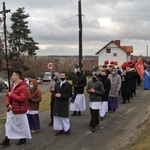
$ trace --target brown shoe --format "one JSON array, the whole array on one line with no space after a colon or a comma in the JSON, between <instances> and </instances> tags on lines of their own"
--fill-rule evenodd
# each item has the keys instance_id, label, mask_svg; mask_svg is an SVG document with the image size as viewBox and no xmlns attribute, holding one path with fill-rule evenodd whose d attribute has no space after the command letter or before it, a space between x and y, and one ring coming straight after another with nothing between
<instances>
[{"instance_id":1,"label":"brown shoe","mask_svg":"<svg viewBox=\"0 0 150 150\"><path fill-rule=\"evenodd\" d=\"M33 134L39 131L40 130L31 130L32 135Z\"/></svg>"}]
</instances>

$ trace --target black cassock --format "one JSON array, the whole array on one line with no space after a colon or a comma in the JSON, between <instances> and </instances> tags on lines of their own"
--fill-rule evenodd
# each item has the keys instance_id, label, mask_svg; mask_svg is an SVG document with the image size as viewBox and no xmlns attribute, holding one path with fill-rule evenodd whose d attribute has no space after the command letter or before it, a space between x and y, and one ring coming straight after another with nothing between
<instances>
[{"instance_id":1,"label":"black cassock","mask_svg":"<svg viewBox=\"0 0 150 150\"><path fill-rule=\"evenodd\" d=\"M72 85L66 81L66 82L61 85L61 88L60 86L60 82L56 83L55 88L54 94L59 93L61 94L61 97L59 98L55 98L54 111L54 116L68 118L69 116L69 98L73 97L72 96Z\"/></svg>"}]
</instances>

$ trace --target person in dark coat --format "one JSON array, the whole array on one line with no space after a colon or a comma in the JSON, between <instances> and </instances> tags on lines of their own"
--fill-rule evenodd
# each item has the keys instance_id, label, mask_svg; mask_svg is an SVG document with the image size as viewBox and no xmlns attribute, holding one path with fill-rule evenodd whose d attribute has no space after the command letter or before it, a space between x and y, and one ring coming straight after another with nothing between
<instances>
[{"instance_id":1,"label":"person in dark coat","mask_svg":"<svg viewBox=\"0 0 150 150\"><path fill-rule=\"evenodd\" d=\"M52 126L53 124L53 113L54 109L55 95L54 94L55 84L60 81L60 74L58 72L54 72L53 77L53 78L50 82L50 86L51 98L50 107L50 111L51 123L50 121L49 126Z\"/></svg>"},{"instance_id":2,"label":"person in dark coat","mask_svg":"<svg viewBox=\"0 0 150 150\"><path fill-rule=\"evenodd\" d=\"M64 133L68 135L70 134L70 129L69 112L69 98L73 97L72 96L72 85L66 80L67 78L67 74L64 72L63 71L60 75L60 77L61 81L55 84L55 88L54 93L55 97L54 112L54 123L53 127L55 131L56 129L56 136L61 134Z\"/></svg>"},{"instance_id":3,"label":"person in dark coat","mask_svg":"<svg viewBox=\"0 0 150 150\"><path fill-rule=\"evenodd\" d=\"M107 65L103 65L103 70L106 72L107 78L110 73L111 73L109 69L107 69ZM101 77L101 74L100 75Z\"/></svg>"},{"instance_id":4,"label":"person in dark coat","mask_svg":"<svg viewBox=\"0 0 150 150\"><path fill-rule=\"evenodd\" d=\"M100 108L99 113L100 113L101 121L102 121L106 113L107 111L108 113L108 100L109 92L111 88L111 84L109 78L108 80L106 70L102 70L101 72L101 76L99 80L102 82L104 87L105 93L106 94L102 95L100 104Z\"/></svg>"},{"instance_id":5,"label":"person in dark coat","mask_svg":"<svg viewBox=\"0 0 150 150\"><path fill-rule=\"evenodd\" d=\"M104 94L105 90L104 92L104 87L101 81L98 80L98 76L97 72L92 72L92 81L89 82L87 86L87 92L89 95L89 100L90 110L91 118L89 126L91 127L91 131L94 132L95 132L95 128L99 123L99 112L101 97Z\"/></svg>"},{"instance_id":6,"label":"person in dark coat","mask_svg":"<svg viewBox=\"0 0 150 150\"><path fill-rule=\"evenodd\" d=\"M131 78L130 83L131 81L131 92L130 97L132 98L134 94L135 97L136 93L136 82L137 78L136 80L137 74L133 66L131 65L127 65L126 68L126 70L130 72Z\"/></svg>"},{"instance_id":7,"label":"person in dark coat","mask_svg":"<svg viewBox=\"0 0 150 150\"><path fill-rule=\"evenodd\" d=\"M84 93L84 87L85 87L87 83L86 78L83 74L82 72L82 68L80 66L79 68L78 66L77 71L72 81L72 85L74 88L74 100L72 101L71 102L70 110L74 112L73 113L71 116L75 116L76 115L80 116L81 115L81 111L85 111L86 107L86 103Z\"/></svg>"},{"instance_id":8,"label":"person in dark coat","mask_svg":"<svg viewBox=\"0 0 150 150\"><path fill-rule=\"evenodd\" d=\"M121 93L123 101L122 104L125 104L127 100L129 104L130 100L131 88L131 73L128 71L126 71L126 68L122 68L123 71L121 76L122 80L121 89Z\"/></svg>"}]
</instances>

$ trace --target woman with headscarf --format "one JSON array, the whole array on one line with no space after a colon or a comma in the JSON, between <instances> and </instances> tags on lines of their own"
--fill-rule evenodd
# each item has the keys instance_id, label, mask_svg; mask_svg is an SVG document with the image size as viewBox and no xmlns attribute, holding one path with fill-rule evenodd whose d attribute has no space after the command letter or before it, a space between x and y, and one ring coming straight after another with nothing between
<instances>
[{"instance_id":1,"label":"woman with headscarf","mask_svg":"<svg viewBox=\"0 0 150 150\"><path fill-rule=\"evenodd\" d=\"M108 111L111 112L115 112L115 111L118 107L118 96L121 86L121 79L120 75L117 74L117 69L115 68L113 68L111 72L111 74L109 74L108 79L109 79L111 84L111 88L109 92L108 105L108 109L109 107Z\"/></svg>"},{"instance_id":2,"label":"woman with headscarf","mask_svg":"<svg viewBox=\"0 0 150 150\"><path fill-rule=\"evenodd\" d=\"M40 126L39 115L38 116L39 110L39 105L41 101L41 92L38 88L37 80L35 79L31 79L29 83L29 93L28 108L27 114L30 128L31 132L31 133L35 133L39 131L40 130Z\"/></svg>"}]
</instances>

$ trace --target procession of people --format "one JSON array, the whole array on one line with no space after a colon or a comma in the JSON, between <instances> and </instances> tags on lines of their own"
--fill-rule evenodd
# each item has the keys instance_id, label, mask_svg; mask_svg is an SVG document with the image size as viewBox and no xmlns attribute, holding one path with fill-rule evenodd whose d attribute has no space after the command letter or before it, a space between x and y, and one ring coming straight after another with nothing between
<instances>
[{"instance_id":1,"label":"procession of people","mask_svg":"<svg viewBox=\"0 0 150 150\"><path fill-rule=\"evenodd\" d=\"M90 113L89 125L91 132L95 132L96 128L99 124L104 119L107 114L107 112L112 113L116 113L118 108L119 98L122 97L122 104L130 103L133 96L136 96L137 78L138 74L135 68L135 64L130 62L126 62L119 68L113 64L109 66L103 64L101 71L95 71L91 72L91 79L87 84L87 79L83 72L83 68L81 66L77 66L75 74L72 80L72 85L67 79L67 72L53 72L53 78L50 82L50 88L49 90L51 94L50 109L50 121L49 126L52 126L56 136L63 134L70 135L71 131L70 117L79 116L75 119L82 116L86 110L87 106L85 94L85 87L88 94L88 98ZM26 139L32 139L31 134L38 132L40 129L39 106L42 99L41 92L38 88L37 82L35 79L31 79L28 87L25 81L22 77L22 72L18 70L15 70L12 75L12 79L13 83L11 84L10 91L6 91L5 103L7 110L7 118L6 122L5 127L6 132L4 141L0 144L2 148L10 145L10 139L19 139L17 145L21 145L26 143ZM150 75L148 67L144 69L143 80L143 87L146 91L150 88L150 84L147 83L150 81ZM69 111L73 111L71 115L69 115Z\"/></svg>"}]
</instances>

